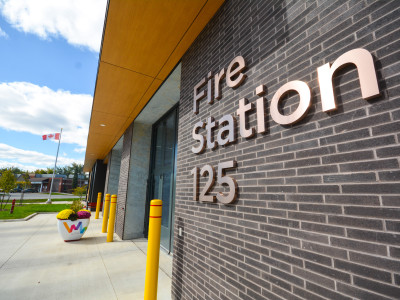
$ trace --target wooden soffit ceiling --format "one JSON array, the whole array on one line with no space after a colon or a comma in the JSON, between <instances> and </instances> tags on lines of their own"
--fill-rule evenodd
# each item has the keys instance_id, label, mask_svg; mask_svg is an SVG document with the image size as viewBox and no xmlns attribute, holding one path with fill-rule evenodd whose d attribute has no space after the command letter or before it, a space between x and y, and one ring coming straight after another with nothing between
<instances>
[{"instance_id":1,"label":"wooden soffit ceiling","mask_svg":"<svg viewBox=\"0 0 400 300\"><path fill-rule=\"evenodd\" d=\"M223 0L111 0L109 1L101 52L89 130L84 167L85 171L90 171L96 160L105 158L112 148L169 74L198 35L223 3Z\"/></svg>"}]
</instances>

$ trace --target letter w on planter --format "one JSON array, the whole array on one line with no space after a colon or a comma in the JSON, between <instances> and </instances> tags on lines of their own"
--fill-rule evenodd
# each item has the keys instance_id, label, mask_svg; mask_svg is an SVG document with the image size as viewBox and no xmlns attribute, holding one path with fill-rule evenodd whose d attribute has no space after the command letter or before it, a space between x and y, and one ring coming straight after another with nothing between
<instances>
[{"instance_id":1,"label":"letter w on planter","mask_svg":"<svg viewBox=\"0 0 400 300\"><path fill-rule=\"evenodd\" d=\"M58 230L63 240L67 242L74 241L81 239L84 234L86 231L90 222L89 218L85 219L78 219L74 221L68 220L57 220L58 222Z\"/></svg>"}]
</instances>

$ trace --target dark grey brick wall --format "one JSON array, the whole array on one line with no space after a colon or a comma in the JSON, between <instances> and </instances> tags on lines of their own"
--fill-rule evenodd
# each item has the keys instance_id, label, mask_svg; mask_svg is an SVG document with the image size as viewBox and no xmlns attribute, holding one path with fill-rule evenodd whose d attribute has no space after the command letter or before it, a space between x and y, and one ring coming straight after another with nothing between
<instances>
[{"instance_id":1,"label":"dark grey brick wall","mask_svg":"<svg viewBox=\"0 0 400 300\"><path fill-rule=\"evenodd\" d=\"M133 123L125 130L123 137L123 145L122 149L120 170L118 186L118 194L116 211L115 230L117 234L121 239L123 238L126 206L129 175L131 149L132 141Z\"/></svg>"},{"instance_id":2,"label":"dark grey brick wall","mask_svg":"<svg viewBox=\"0 0 400 300\"><path fill-rule=\"evenodd\" d=\"M225 3L183 57L179 125L174 244L173 294L176 299L400 299L400 167L400 1L245 1L233 0ZM237 143L198 155L193 154L190 149L196 144L190 135L195 123L212 116L216 119L237 111L239 98L247 97L251 103L256 101L255 89L260 83L267 87L267 132L248 139L239 139ZM350 66L336 73L334 81L338 110L330 113L322 112L316 68L328 62L332 62L343 53L356 48L364 48L373 54L381 93L380 97L367 101L362 99L356 69ZM239 185L238 200L233 205L207 204L193 201L191 168L236 159L239 167L227 173L236 179ZM271 120L268 109L272 97L279 87L291 80L304 80L312 89L312 106L305 119L293 126L280 126ZM209 106L205 100L200 101L200 114L192 114L193 87L210 71L216 72L227 67L232 59L241 54L246 62L246 80L239 88L232 89L223 84L222 99ZM287 114L298 106L295 96L286 99L283 111ZM255 111L249 117L250 126L256 126ZM178 227L183 228L184 236L178 236ZM206 184L204 177L199 186Z\"/></svg>"}]
</instances>

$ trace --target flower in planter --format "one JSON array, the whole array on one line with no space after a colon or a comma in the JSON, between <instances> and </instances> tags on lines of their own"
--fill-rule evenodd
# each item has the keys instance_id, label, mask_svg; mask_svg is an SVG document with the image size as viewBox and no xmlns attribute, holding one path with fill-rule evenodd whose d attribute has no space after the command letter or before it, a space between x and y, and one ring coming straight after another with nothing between
<instances>
[{"instance_id":1,"label":"flower in planter","mask_svg":"<svg viewBox=\"0 0 400 300\"><path fill-rule=\"evenodd\" d=\"M91 215L90 211L82 209L83 210L79 210L76 214L72 209L66 209L61 211L60 211L57 216L57 219L62 220L69 220L74 221L78 219L87 219L91 217Z\"/></svg>"},{"instance_id":2,"label":"flower in planter","mask_svg":"<svg viewBox=\"0 0 400 300\"><path fill-rule=\"evenodd\" d=\"M91 214L90 211L86 210L82 210L84 209L81 210L77 212L78 218L79 219L86 219L90 218Z\"/></svg>"},{"instance_id":3,"label":"flower in planter","mask_svg":"<svg viewBox=\"0 0 400 300\"><path fill-rule=\"evenodd\" d=\"M71 241L75 241L80 239L86 231L89 224L91 215L90 211L82 209L81 208L78 203L74 203L71 207L71 209L66 209L59 212L57 216L58 222L58 230L61 236L66 242Z\"/></svg>"},{"instance_id":4,"label":"flower in planter","mask_svg":"<svg viewBox=\"0 0 400 300\"><path fill-rule=\"evenodd\" d=\"M61 211L57 214L57 219L61 220L65 220L69 219L70 215L76 213L71 209L65 209Z\"/></svg>"}]
</instances>

